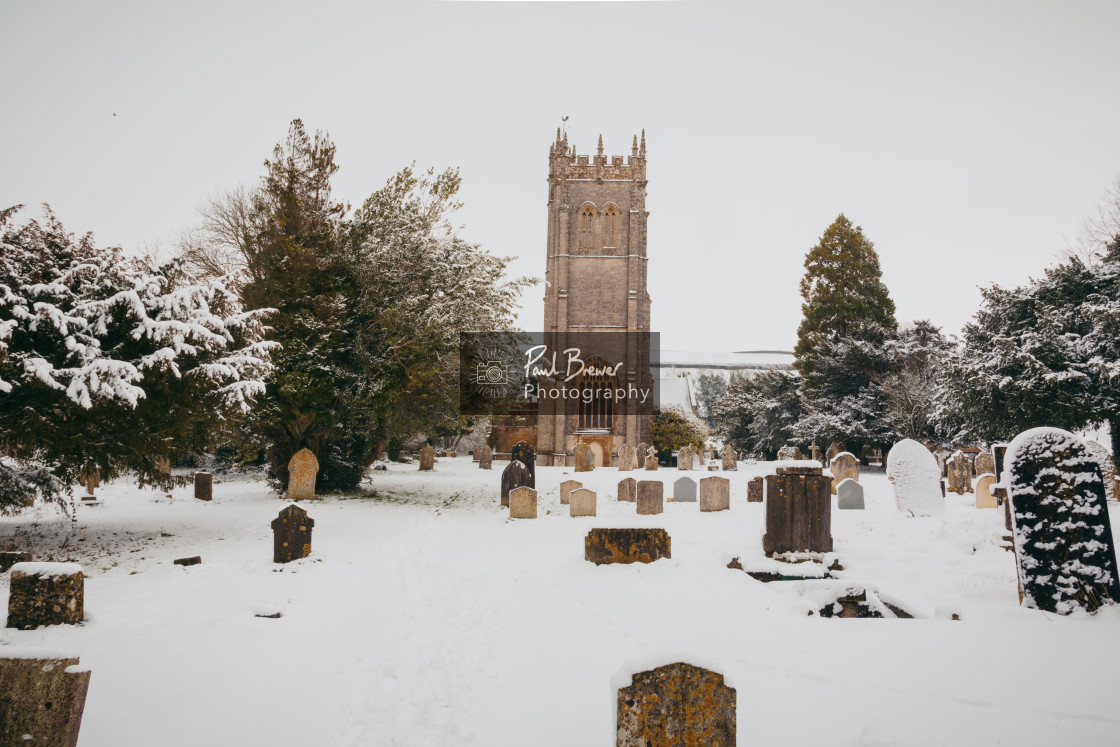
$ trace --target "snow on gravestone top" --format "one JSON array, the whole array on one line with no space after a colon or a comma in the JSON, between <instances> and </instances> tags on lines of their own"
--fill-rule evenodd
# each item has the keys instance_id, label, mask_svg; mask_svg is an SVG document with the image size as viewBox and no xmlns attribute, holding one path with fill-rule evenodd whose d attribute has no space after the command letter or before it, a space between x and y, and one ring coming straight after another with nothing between
<instances>
[{"instance_id":1,"label":"snow on gravestone top","mask_svg":"<svg viewBox=\"0 0 1120 747\"><path fill-rule=\"evenodd\" d=\"M14 564L10 569L11 575L22 574L28 576L48 577L69 576L83 572L83 567L79 563L63 562L32 562L28 561Z\"/></svg>"},{"instance_id":2,"label":"snow on gravestone top","mask_svg":"<svg viewBox=\"0 0 1120 747\"><path fill-rule=\"evenodd\" d=\"M887 474L893 485L899 510L911 516L932 516L942 514L945 509L940 485L941 471L933 454L921 444L911 439L905 439L895 444L889 452Z\"/></svg>"},{"instance_id":3,"label":"snow on gravestone top","mask_svg":"<svg viewBox=\"0 0 1120 747\"><path fill-rule=\"evenodd\" d=\"M1083 441L1067 431L1054 428L1036 428L1024 432L1013 440L1006 453L1007 483L1013 518L1015 552L1022 605L1066 615L1080 608L1092 612L1109 601L1120 601L1120 581L1103 483L1099 467Z\"/></svg>"}]
</instances>

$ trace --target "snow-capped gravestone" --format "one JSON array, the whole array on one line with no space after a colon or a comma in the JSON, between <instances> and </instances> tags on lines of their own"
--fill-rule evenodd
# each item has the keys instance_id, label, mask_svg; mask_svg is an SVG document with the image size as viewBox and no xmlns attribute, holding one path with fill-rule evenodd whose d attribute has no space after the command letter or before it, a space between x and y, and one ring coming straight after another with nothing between
<instances>
[{"instance_id":1,"label":"snow-capped gravestone","mask_svg":"<svg viewBox=\"0 0 1120 747\"><path fill-rule=\"evenodd\" d=\"M9 646L0 648L0 745L41 745L49 747L76 747L91 674L89 670L81 666L79 658L42 652L32 653Z\"/></svg>"},{"instance_id":2,"label":"snow-capped gravestone","mask_svg":"<svg viewBox=\"0 0 1120 747\"><path fill-rule=\"evenodd\" d=\"M992 452L995 469L995 473L997 480L997 484L1002 483L1005 469L1005 457L1008 446L1005 442L1001 444L994 444L992 447Z\"/></svg>"},{"instance_id":3,"label":"snow-capped gravestone","mask_svg":"<svg viewBox=\"0 0 1120 747\"><path fill-rule=\"evenodd\" d=\"M974 471L977 476L981 476L987 474L995 475L995 464L993 456L989 453L985 452L981 452L976 456L974 464Z\"/></svg>"},{"instance_id":4,"label":"snow-capped gravestone","mask_svg":"<svg viewBox=\"0 0 1120 747\"><path fill-rule=\"evenodd\" d=\"M1115 481L1116 469L1113 457L1106 447L1096 441L1086 439L1085 444L1091 457L1096 461L1102 473L1107 499L1114 502L1118 500Z\"/></svg>"},{"instance_id":5,"label":"snow-capped gravestone","mask_svg":"<svg viewBox=\"0 0 1120 747\"><path fill-rule=\"evenodd\" d=\"M511 490L521 487L531 487L530 482L531 477L526 466L518 460L514 460L507 465L503 471L501 481L500 497L502 506L509 506Z\"/></svg>"},{"instance_id":6,"label":"snow-capped gravestone","mask_svg":"<svg viewBox=\"0 0 1120 747\"><path fill-rule=\"evenodd\" d=\"M291 505L280 511L276 519L271 522L274 535L274 563L286 563L307 557L311 554L312 530L315 522L307 514L305 510L295 505Z\"/></svg>"},{"instance_id":7,"label":"snow-capped gravestone","mask_svg":"<svg viewBox=\"0 0 1120 747\"><path fill-rule=\"evenodd\" d=\"M911 517L940 515L945 512L940 469L934 456L921 444L911 439L904 439L893 446L887 456L887 475L893 486L899 511Z\"/></svg>"},{"instance_id":8,"label":"snow-capped gravestone","mask_svg":"<svg viewBox=\"0 0 1120 747\"><path fill-rule=\"evenodd\" d=\"M998 508L998 501L992 493L992 487L995 482L995 475L990 474L981 474L977 481L975 488L975 492L976 500L975 505L977 509Z\"/></svg>"},{"instance_id":9,"label":"snow-capped gravestone","mask_svg":"<svg viewBox=\"0 0 1120 747\"><path fill-rule=\"evenodd\" d=\"M618 449L618 471L630 471L637 468L637 459L634 447L627 444L625 444Z\"/></svg>"},{"instance_id":10,"label":"snow-capped gravestone","mask_svg":"<svg viewBox=\"0 0 1120 747\"><path fill-rule=\"evenodd\" d=\"M677 464L678 470L682 470L691 471L693 468L693 453L691 448L687 445L678 450Z\"/></svg>"},{"instance_id":11,"label":"snow-capped gravestone","mask_svg":"<svg viewBox=\"0 0 1120 747\"><path fill-rule=\"evenodd\" d=\"M631 686L618 689L617 704L617 747L696 747L735 746L737 737L736 716L736 689L726 686L723 675L681 661L651 670L634 674Z\"/></svg>"},{"instance_id":12,"label":"snow-capped gravestone","mask_svg":"<svg viewBox=\"0 0 1120 747\"><path fill-rule=\"evenodd\" d=\"M319 466L316 456L308 448L303 448L290 458L288 466L288 499L294 501L314 499L316 478Z\"/></svg>"},{"instance_id":13,"label":"snow-capped gravestone","mask_svg":"<svg viewBox=\"0 0 1120 747\"><path fill-rule=\"evenodd\" d=\"M570 493L570 517L597 516L597 495L595 492L585 488L577 488Z\"/></svg>"},{"instance_id":14,"label":"snow-capped gravestone","mask_svg":"<svg viewBox=\"0 0 1120 747\"><path fill-rule=\"evenodd\" d=\"M537 494L536 490L528 487L520 487L511 491L509 496L510 516L511 519L537 519Z\"/></svg>"},{"instance_id":15,"label":"snow-capped gravestone","mask_svg":"<svg viewBox=\"0 0 1120 747\"><path fill-rule=\"evenodd\" d=\"M656 449L652 446L647 448L644 465L644 469L648 471L656 471L658 468L658 459Z\"/></svg>"},{"instance_id":16,"label":"snow-capped gravestone","mask_svg":"<svg viewBox=\"0 0 1120 747\"><path fill-rule=\"evenodd\" d=\"M796 460L802 460L802 453L798 447L788 445L780 448L777 455L779 461Z\"/></svg>"},{"instance_id":17,"label":"snow-capped gravestone","mask_svg":"<svg viewBox=\"0 0 1120 747\"><path fill-rule=\"evenodd\" d=\"M212 500L213 479L211 473L205 472L196 472L194 478L194 497L199 500L208 501Z\"/></svg>"},{"instance_id":18,"label":"snow-capped gravestone","mask_svg":"<svg viewBox=\"0 0 1120 747\"><path fill-rule=\"evenodd\" d=\"M100 487L100 469L97 467L90 467L84 471L79 480L79 484L85 487L88 495L93 496L96 488Z\"/></svg>"},{"instance_id":19,"label":"snow-capped gravestone","mask_svg":"<svg viewBox=\"0 0 1120 747\"><path fill-rule=\"evenodd\" d=\"M831 489L831 494L837 494L837 487L839 483L846 479L851 479L858 482L860 471L860 467L858 459L852 453L844 451L833 457L830 463L830 469L832 482Z\"/></svg>"},{"instance_id":20,"label":"snow-capped gravestone","mask_svg":"<svg viewBox=\"0 0 1120 747\"><path fill-rule=\"evenodd\" d=\"M764 498L764 482L762 476L757 476L748 481L748 502L763 502Z\"/></svg>"},{"instance_id":21,"label":"snow-capped gravestone","mask_svg":"<svg viewBox=\"0 0 1120 747\"><path fill-rule=\"evenodd\" d=\"M1022 606L1068 615L1079 608L1091 612L1106 604L1120 602L1120 581L1104 486L1099 467L1083 441L1069 432L1053 428L1035 428L1022 433L1011 442L1006 455L1008 493L1013 517L1014 546Z\"/></svg>"},{"instance_id":22,"label":"snow-capped gravestone","mask_svg":"<svg viewBox=\"0 0 1120 747\"><path fill-rule=\"evenodd\" d=\"M477 451L479 468L482 469L488 470L492 469L492 452L488 445L480 447Z\"/></svg>"},{"instance_id":23,"label":"snow-capped gravestone","mask_svg":"<svg viewBox=\"0 0 1120 747\"><path fill-rule=\"evenodd\" d=\"M633 478L626 478L618 483L617 500L621 502L636 502L636 491L637 481Z\"/></svg>"},{"instance_id":24,"label":"snow-capped gravestone","mask_svg":"<svg viewBox=\"0 0 1120 747\"><path fill-rule=\"evenodd\" d=\"M861 510L865 508L864 490L862 486L852 478L846 478L836 485L837 503L837 508L846 510L851 509Z\"/></svg>"},{"instance_id":25,"label":"snow-capped gravestone","mask_svg":"<svg viewBox=\"0 0 1120 747\"><path fill-rule=\"evenodd\" d=\"M696 483L693 479L686 477L682 477L674 482L672 502L697 502L697 487Z\"/></svg>"},{"instance_id":26,"label":"snow-capped gravestone","mask_svg":"<svg viewBox=\"0 0 1120 747\"><path fill-rule=\"evenodd\" d=\"M585 539L585 560L597 564L611 564L650 563L662 558L671 558L671 539L664 528L598 528L590 530Z\"/></svg>"},{"instance_id":27,"label":"snow-capped gravestone","mask_svg":"<svg viewBox=\"0 0 1120 747\"><path fill-rule=\"evenodd\" d=\"M28 630L44 625L75 624L82 622L84 607L84 575L81 565L74 563L37 562L22 562L12 566L9 573L10 587L7 627Z\"/></svg>"},{"instance_id":28,"label":"snow-capped gravestone","mask_svg":"<svg viewBox=\"0 0 1120 747\"><path fill-rule=\"evenodd\" d=\"M575 466L576 473L593 471L595 466L594 459L594 454L590 446L580 440L574 448Z\"/></svg>"},{"instance_id":29,"label":"snow-capped gravestone","mask_svg":"<svg viewBox=\"0 0 1120 747\"><path fill-rule=\"evenodd\" d=\"M572 491L583 487L581 482L574 480L568 480L560 483L560 501L561 505L568 505L570 500L570 494Z\"/></svg>"},{"instance_id":30,"label":"snow-capped gravestone","mask_svg":"<svg viewBox=\"0 0 1120 747\"><path fill-rule=\"evenodd\" d=\"M526 441L520 441L511 448L511 460L521 462L527 471L528 477L524 485L535 489L535 451Z\"/></svg>"},{"instance_id":31,"label":"snow-capped gravestone","mask_svg":"<svg viewBox=\"0 0 1120 747\"><path fill-rule=\"evenodd\" d=\"M700 512L711 512L729 510L730 506L730 481L726 478L715 476L700 479Z\"/></svg>"},{"instance_id":32,"label":"snow-capped gravestone","mask_svg":"<svg viewBox=\"0 0 1120 747\"><path fill-rule=\"evenodd\" d=\"M419 471L431 471L434 469L435 457L435 451L431 444L425 443L420 450L418 455L419 465Z\"/></svg>"},{"instance_id":33,"label":"snow-capped gravestone","mask_svg":"<svg viewBox=\"0 0 1120 747\"><path fill-rule=\"evenodd\" d=\"M661 481L639 481L637 485L636 498L636 513L643 515L661 514L663 510L664 498L664 487Z\"/></svg>"},{"instance_id":34,"label":"snow-capped gravestone","mask_svg":"<svg viewBox=\"0 0 1120 747\"><path fill-rule=\"evenodd\" d=\"M777 464L777 474L766 476L765 529L763 548L767 555L795 552L833 552L833 543L831 533L831 477L823 475L821 462L810 460L789 460Z\"/></svg>"},{"instance_id":35,"label":"snow-capped gravestone","mask_svg":"<svg viewBox=\"0 0 1120 747\"><path fill-rule=\"evenodd\" d=\"M962 451L958 450L946 461L946 471L948 483L948 490L960 495L972 492L971 478L972 474L972 464Z\"/></svg>"},{"instance_id":36,"label":"snow-capped gravestone","mask_svg":"<svg viewBox=\"0 0 1120 747\"><path fill-rule=\"evenodd\" d=\"M721 466L724 471L737 471L737 454L730 444L724 446L721 455Z\"/></svg>"}]
</instances>

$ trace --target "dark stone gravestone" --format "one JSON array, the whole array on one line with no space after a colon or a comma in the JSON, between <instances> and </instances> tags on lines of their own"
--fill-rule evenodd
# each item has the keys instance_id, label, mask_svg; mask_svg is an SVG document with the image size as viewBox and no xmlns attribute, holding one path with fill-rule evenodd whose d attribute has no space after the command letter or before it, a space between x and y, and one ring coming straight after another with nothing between
<instances>
[{"instance_id":1,"label":"dark stone gravestone","mask_svg":"<svg viewBox=\"0 0 1120 747\"><path fill-rule=\"evenodd\" d=\"M207 501L212 500L212 474L207 472L199 472L195 474L194 485L194 495L196 499Z\"/></svg>"},{"instance_id":2,"label":"dark stone gravestone","mask_svg":"<svg viewBox=\"0 0 1120 747\"><path fill-rule=\"evenodd\" d=\"M834 549L831 534L831 477L822 475L820 467L803 466L786 468L779 465L776 475L766 476L766 532L763 538L763 547L766 554L797 552L830 552Z\"/></svg>"},{"instance_id":3,"label":"dark stone gravestone","mask_svg":"<svg viewBox=\"0 0 1120 747\"><path fill-rule=\"evenodd\" d=\"M631 687L619 688L617 706L617 747L733 747L736 743L736 690L725 685L723 675L682 662L678 662L633 675Z\"/></svg>"},{"instance_id":4,"label":"dark stone gravestone","mask_svg":"<svg viewBox=\"0 0 1120 747\"><path fill-rule=\"evenodd\" d=\"M201 556L193 556L173 560L173 564L184 566L191 566L201 564Z\"/></svg>"},{"instance_id":5,"label":"dark stone gravestone","mask_svg":"<svg viewBox=\"0 0 1120 747\"><path fill-rule=\"evenodd\" d=\"M528 482L521 485L535 489L535 451L526 441L520 441L511 448L511 460L520 462L524 465L528 472Z\"/></svg>"},{"instance_id":6,"label":"dark stone gravestone","mask_svg":"<svg viewBox=\"0 0 1120 747\"><path fill-rule=\"evenodd\" d=\"M501 482L501 492L500 497L502 506L509 506L509 495L512 490L521 487L532 487L531 482L531 476L526 466L518 460L514 459L510 464L506 466L502 473Z\"/></svg>"},{"instance_id":7,"label":"dark stone gravestone","mask_svg":"<svg viewBox=\"0 0 1120 747\"><path fill-rule=\"evenodd\" d=\"M10 588L7 627L28 630L44 625L75 624L82 622L84 607L84 576L81 566L75 563L27 562L14 564L10 570Z\"/></svg>"},{"instance_id":8,"label":"dark stone gravestone","mask_svg":"<svg viewBox=\"0 0 1120 747\"><path fill-rule=\"evenodd\" d=\"M763 478L760 475L749 480L748 485L748 502L763 502L764 496Z\"/></svg>"},{"instance_id":9,"label":"dark stone gravestone","mask_svg":"<svg viewBox=\"0 0 1120 747\"><path fill-rule=\"evenodd\" d=\"M609 564L650 563L662 558L671 558L671 539L664 528L597 528L591 530L585 537L585 560L597 564Z\"/></svg>"},{"instance_id":10,"label":"dark stone gravestone","mask_svg":"<svg viewBox=\"0 0 1120 747\"><path fill-rule=\"evenodd\" d=\"M306 557L311 553L312 530L315 522L308 516L306 511L295 505L291 505L281 511L271 524L274 534L274 563L286 563Z\"/></svg>"}]
</instances>

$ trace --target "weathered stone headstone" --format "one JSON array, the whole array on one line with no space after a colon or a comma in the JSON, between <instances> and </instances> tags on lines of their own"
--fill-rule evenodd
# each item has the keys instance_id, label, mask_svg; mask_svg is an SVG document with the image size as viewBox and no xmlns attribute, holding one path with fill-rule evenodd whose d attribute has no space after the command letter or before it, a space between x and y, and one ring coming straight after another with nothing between
<instances>
[{"instance_id":1,"label":"weathered stone headstone","mask_svg":"<svg viewBox=\"0 0 1120 747\"><path fill-rule=\"evenodd\" d=\"M0 554L0 573L7 572L11 567L17 563L33 561L31 552L13 551L2 551Z\"/></svg>"},{"instance_id":2,"label":"weathered stone headstone","mask_svg":"<svg viewBox=\"0 0 1120 747\"><path fill-rule=\"evenodd\" d=\"M0 694L0 745L42 745L48 747L76 747L91 674L89 670L81 666L79 658L39 653L31 654L10 646L0 648Z\"/></svg>"},{"instance_id":3,"label":"weathered stone headstone","mask_svg":"<svg viewBox=\"0 0 1120 747\"><path fill-rule=\"evenodd\" d=\"M648 452L649 445L643 442L638 445L636 453L637 459L635 469L640 468L644 463L645 458Z\"/></svg>"},{"instance_id":4,"label":"weathered stone headstone","mask_svg":"<svg viewBox=\"0 0 1120 747\"><path fill-rule=\"evenodd\" d=\"M631 686L619 689L617 699L617 747L708 747L719 746L734 747L737 739L736 714L736 690L724 684L724 677L718 673L682 662L678 662L633 675Z\"/></svg>"},{"instance_id":5,"label":"weathered stone headstone","mask_svg":"<svg viewBox=\"0 0 1120 747\"><path fill-rule=\"evenodd\" d=\"M430 471L434 469L435 457L435 451L431 444L425 443L421 448L418 455L419 465L419 471Z\"/></svg>"},{"instance_id":6,"label":"weathered stone headstone","mask_svg":"<svg viewBox=\"0 0 1120 747\"><path fill-rule=\"evenodd\" d=\"M520 441L511 448L511 460L520 461L525 467L528 473L528 481L525 485L535 489L535 450L526 441Z\"/></svg>"},{"instance_id":7,"label":"weathered stone headstone","mask_svg":"<svg viewBox=\"0 0 1120 747\"><path fill-rule=\"evenodd\" d=\"M570 495L572 491L583 487L581 482L574 480L568 480L560 483L560 501L561 505L569 505Z\"/></svg>"},{"instance_id":8,"label":"weathered stone headstone","mask_svg":"<svg viewBox=\"0 0 1120 747\"><path fill-rule=\"evenodd\" d=\"M664 528L597 528L590 530L585 539L585 560L597 564L609 564L650 563L662 558L671 558L671 539Z\"/></svg>"},{"instance_id":9,"label":"weathered stone headstone","mask_svg":"<svg viewBox=\"0 0 1120 747\"><path fill-rule=\"evenodd\" d=\"M695 452L695 456L700 466L702 467L706 465L707 451L708 451L707 447L703 447Z\"/></svg>"},{"instance_id":10,"label":"weathered stone headstone","mask_svg":"<svg viewBox=\"0 0 1120 747\"><path fill-rule=\"evenodd\" d=\"M711 512L729 510L730 506L730 481L726 478L715 476L710 476L700 480L700 512Z\"/></svg>"},{"instance_id":11,"label":"weathered stone headstone","mask_svg":"<svg viewBox=\"0 0 1120 747\"><path fill-rule=\"evenodd\" d=\"M656 449L651 445L647 450L644 465L644 469L648 471L656 471L658 468L658 459Z\"/></svg>"},{"instance_id":12,"label":"weathered stone headstone","mask_svg":"<svg viewBox=\"0 0 1120 747\"><path fill-rule=\"evenodd\" d=\"M100 469L97 467L90 467L83 472L78 484L85 486L88 495L93 496L96 488L100 487Z\"/></svg>"},{"instance_id":13,"label":"weathered stone headstone","mask_svg":"<svg viewBox=\"0 0 1120 747\"><path fill-rule=\"evenodd\" d=\"M637 468L637 459L635 449L627 443L619 448L618 455L618 471L630 471Z\"/></svg>"},{"instance_id":14,"label":"weathered stone headstone","mask_svg":"<svg viewBox=\"0 0 1120 747\"><path fill-rule=\"evenodd\" d=\"M492 469L492 452L488 445L478 448L478 458L479 468L482 469L488 470Z\"/></svg>"},{"instance_id":15,"label":"weathered stone headstone","mask_svg":"<svg viewBox=\"0 0 1120 747\"><path fill-rule=\"evenodd\" d=\"M529 487L530 476L525 465L519 461L515 460L508 464L503 471L501 479L501 490L500 497L502 506L510 506L509 500L510 492L515 489L521 487Z\"/></svg>"},{"instance_id":16,"label":"weathered stone headstone","mask_svg":"<svg viewBox=\"0 0 1120 747\"><path fill-rule=\"evenodd\" d=\"M28 630L44 625L75 624L82 622L84 607L84 578L82 567L75 563L35 562L22 562L12 566L10 570L10 588L7 627Z\"/></svg>"},{"instance_id":17,"label":"weathered stone headstone","mask_svg":"<svg viewBox=\"0 0 1120 747\"><path fill-rule=\"evenodd\" d=\"M537 493L535 489L524 486L511 490L509 497L510 507L510 519L537 519Z\"/></svg>"},{"instance_id":18,"label":"weathered stone headstone","mask_svg":"<svg viewBox=\"0 0 1120 747\"><path fill-rule=\"evenodd\" d=\"M637 485L636 498L636 514L646 515L659 514L663 512L664 499L663 495L664 491L663 483L659 481L639 481Z\"/></svg>"},{"instance_id":19,"label":"weathered stone headstone","mask_svg":"<svg viewBox=\"0 0 1120 747\"><path fill-rule=\"evenodd\" d=\"M279 512L279 516L270 523L274 534L274 563L286 563L310 556L312 544L312 530L315 523L313 519L309 518L305 510L295 505L290 505Z\"/></svg>"},{"instance_id":20,"label":"weathered stone headstone","mask_svg":"<svg viewBox=\"0 0 1120 747\"><path fill-rule=\"evenodd\" d=\"M737 471L737 454L730 444L726 444L723 449L721 455L722 469L725 471Z\"/></svg>"},{"instance_id":21,"label":"weathered stone headstone","mask_svg":"<svg viewBox=\"0 0 1120 747\"><path fill-rule=\"evenodd\" d=\"M633 478L626 478L618 483L618 489L617 500L621 502L636 502L636 491L637 481Z\"/></svg>"},{"instance_id":22,"label":"weathered stone headstone","mask_svg":"<svg viewBox=\"0 0 1120 747\"><path fill-rule=\"evenodd\" d=\"M1113 456L1106 447L1096 441L1090 440L1085 440L1085 444L1091 457L1096 461L1101 471L1106 490L1106 496L1108 500L1116 502L1118 497L1115 491L1115 478L1117 474Z\"/></svg>"},{"instance_id":23,"label":"weathered stone headstone","mask_svg":"<svg viewBox=\"0 0 1120 747\"><path fill-rule=\"evenodd\" d=\"M833 441L830 445L826 453L826 457L831 464L831 461L836 455L845 451L844 444L838 441Z\"/></svg>"},{"instance_id":24,"label":"weathered stone headstone","mask_svg":"<svg viewBox=\"0 0 1120 747\"><path fill-rule=\"evenodd\" d=\"M748 502L764 502L764 481L761 476L757 476L748 481Z\"/></svg>"},{"instance_id":25,"label":"weathered stone headstone","mask_svg":"<svg viewBox=\"0 0 1120 747\"><path fill-rule=\"evenodd\" d=\"M893 486L899 510L910 517L941 515L945 511L942 491L941 474L936 459L922 444L910 439L904 439L893 446L887 457L887 475Z\"/></svg>"},{"instance_id":26,"label":"weathered stone headstone","mask_svg":"<svg viewBox=\"0 0 1120 747\"><path fill-rule=\"evenodd\" d=\"M831 490L832 494L837 494L837 487L839 483L846 479L851 479L858 482L860 471L860 464L858 459L854 455L849 452L842 452L833 457L830 463L830 468L832 483Z\"/></svg>"},{"instance_id":27,"label":"weathered stone headstone","mask_svg":"<svg viewBox=\"0 0 1120 747\"><path fill-rule=\"evenodd\" d=\"M308 448L303 448L290 458L288 466L289 479L287 496L289 500L297 501L314 499L316 478L319 466L316 456Z\"/></svg>"},{"instance_id":28,"label":"weathered stone headstone","mask_svg":"<svg viewBox=\"0 0 1120 747\"><path fill-rule=\"evenodd\" d=\"M995 466L995 473L997 480L997 484L1002 483L1005 469L1004 461L1007 449L1010 444L1003 443L992 445L992 453Z\"/></svg>"},{"instance_id":29,"label":"weathered stone headstone","mask_svg":"<svg viewBox=\"0 0 1120 747\"><path fill-rule=\"evenodd\" d=\"M570 517L592 516L596 516L597 500L597 495L595 492L585 488L577 488L570 493Z\"/></svg>"},{"instance_id":30,"label":"weathered stone headstone","mask_svg":"<svg viewBox=\"0 0 1120 747\"><path fill-rule=\"evenodd\" d=\"M780 448L777 455L779 461L792 460L802 460L802 453L798 447L788 445Z\"/></svg>"},{"instance_id":31,"label":"weathered stone headstone","mask_svg":"<svg viewBox=\"0 0 1120 747\"><path fill-rule=\"evenodd\" d=\"M1026 431L1014 439L1007 451L1008 490L1013 518L1014 544L1022 606L1068 615L1079 608L1091 612L1106 604L1120 603L1120 580L1104 485L1099 468L1083 441L1072 434L1055 428L1037 428Z\"/></svg>"},{"instance_id":32,"label":"weathered stone headstone","mask_svg":"<svg viewBox=\"0 0 1120 747\"><path fill-rule=\"evenodd\" d=\"M208 501L212 500L212 487L213 483L212 474L207 472L196 472L194 478L194 497L199 500Z\"/></svg>"},{"instance_id":33,"label":"weathered stone headstone","mask_svg":"<svg viewBox=\"0 0 1120 747\"><path fill-rule=\"evenodd\" d=\"M855 479L849 478L845 478L836 487L836 493L838 497L837 505L838 509L865 509L864 489Z\"/></svg>"},{"instance_id":34,"label":"weathered stone headstone","mask_svg":"<svg viewBox=\"0 0 1120 747\"><path fill-rule=\"evenodd\" d=\"M574 449L575 463L575 469L576 473L593 471L595 466L594 453L589 445L579 440Z\"/></svg>"},{"instance_id":35,"label":"weathered stone headstone","mask_svg":"<svg viewBox=\"0 0 1120 747\"><path fill-rule=\"evenodd\" d=\"M682 470L691 471L693 468L693 453L691 448L687 445L678 450L677 464L678 470Z\"/></svg>"},{"instance_id":36,"label":"weathered stone headstone","mask_svg":"<svg viewBox=\"0 0 1120 747\"><path fill-rule=\"evenodd\" d=\"M946 464L946 472L948 484L947 490L960 495L972 492L971 476L972 468L971 461L959 450L952 454Z\"/></svg>"},{"instance_id":37,"label":"weathered stone headstone","mask_svg":"<svg viewBox=\"0 0 1120 747\"><path fill-rule=\"evenodd\" d=\"M813 443L810 448L811 450L811 458L817 461L821 461L822 453L820 447L815 443Z\"/></svg>"},{"instance_id":38,"label":"weathered stone headstone","mask_svg":"<svg viewBox=\"0 0 1120 747\"><path fill-rule=\"evenodd\" d=\"M708 463L707 467L707 471L719 471L720 468L720 464L713 460Z\"/></svg>"},{"instance_id":39,"label":"weathered stone headstone","mask_svg":"<svg viewBox=\"0 0 1120 747\"><path fill-rule=\"evenodd\" d=\"M998 508L998 501L991 491L995 480L994 474L981 474L977 481L975 488L976 502L976 508Z\"/></svg>"},{"instance_id":40,"label":"weathered stone headstone","mask_svg":"<svg viewBox=\"0 0 1120 747\"><path fill-rule=\"evenodd\" d=\"M995 462L993 457L990 453L982 452L976 455L974 464L975 474L981 476L987 474L995 475Z\"/></svg>"},{"instance_id":41,"label":"weathered stone headstone","mask_svg":"<svg viewBox=\"0 0 1120 747\"><path fill-rule=\"evenodd\" d=\"M822 474L820 463L812 461L792 461L777 466L777 474L766 476L765 529L763 548L767 555L778 553L803 552L827 553L833 550L831 531L831 478Z\"/></svg>"},{"instance_id":42,"label":"weathered stone headstone","mask_svg":"<svg viewBox=\"0 0 1120 747\"><path fill-rule=\"evenodd\" d=\"M472 453L472 462L479 462L480 458L481 448L475 448Z\"/></svg>"},{"instance_id":43,"label":"weathered stone headstone","mask_svg":"<svg viewBox=\"0 0 1120 747\"><path fill-rule=\"evenodd\" d=\"M697 502L697 486L695 481L688 477L682 477L674 482L672 502Z\"/></svg>"}]
</instances>

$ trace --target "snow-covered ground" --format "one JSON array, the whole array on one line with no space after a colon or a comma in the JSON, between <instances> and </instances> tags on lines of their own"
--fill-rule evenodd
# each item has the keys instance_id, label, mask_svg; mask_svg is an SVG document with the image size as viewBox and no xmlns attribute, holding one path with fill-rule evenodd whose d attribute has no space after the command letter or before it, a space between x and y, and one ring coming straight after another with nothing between
<instances>
[{"instance_id":1,"label":"snow-covered ground","mask_svg":"<svg viewBox=\"0 0 1120 747\"><path fill-rule=\"evenodd\" d=\"M1012 554L1000 548L1003 511L974 509L974 496L950 496L945 516L903 518L883 473L865 473L866 511L833 511L832 532L844 579L873 587L920 619L824 619L807 614L822 582L759 582L726 564L737 555L748 566L761 560L762 504L746 503L746 481L772 466L742 464L732 479L731 511L701 514L697 503L668 504L660 516L637 516L634 504L615 502L620 478L663 479L668 497L677 470L621 474L612 468L576 475L563 468L537 467L540 519L511 521L497 499L502 462L488 472L462 457L439 460L433 473L419 473L414 463L372 473L366 498L331 498L304 504L315 521L312 557L286 566L273 565L270 522L284 505L261 482L216 478L213 503L196 502L182 489L173 500L120 482L102 487L103 507L79 507L76 525L51 510L0 520L0 546L32 550L38 560L78 560L86 571L84 625L0 631L0 645L74 651L93 672L79 744L83 747L235 745L613 745L615 689L631 672L681 660L720 671L737 690L740 745L1114 745L1120 743L1120 611L1068 619L1019 608ZM649 565L595 566L583 560L583 537L595 526L664 526L672 537L672 558ZM576 478L599 493L599 517L573 519L559 503L559 482ZM172 559L201 554L201 566L175 567ZM6 609L8 578L0 575L0 612ZM1113 527L1120 525L1120 507L1112 506Z\"/></svg>"}]
</instances>

